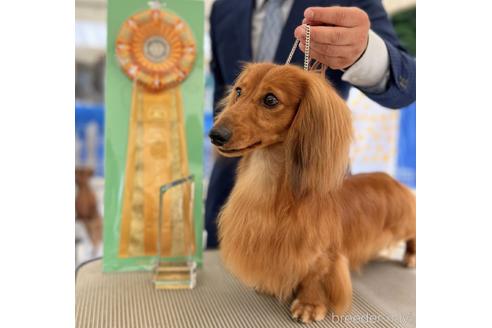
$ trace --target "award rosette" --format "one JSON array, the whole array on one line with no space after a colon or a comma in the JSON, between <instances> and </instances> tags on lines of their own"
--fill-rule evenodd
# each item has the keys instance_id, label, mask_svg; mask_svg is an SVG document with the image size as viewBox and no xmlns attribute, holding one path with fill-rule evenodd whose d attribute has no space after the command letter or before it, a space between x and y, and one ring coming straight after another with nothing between
<instances>
[{"instance_id":1,"label":"award rosette","mask_svg":"<svg viewBox=\"0 0 492 328\"><path fill-rule=\"evenodd\" d=\"M160 238L160 253L169 255L194 252L194 241L190 206L191 188L183 188L164 198L163 210L164 226L158 230L159 204L159 191L161 186L189 175L183 107L180 85L192 71L196 54L196 46L192 32L187 23L175 14L159 8L142 11L128 18L121 28L116 41L116 55L123 71L133 82L131 110L129 124L120 236L119 257L151 256L157 254L157 238ZM176 243L172 240L179 236L185 240L181 243ZM187 249L172 249L178 244Z\"/></svg>"}]
</instances>

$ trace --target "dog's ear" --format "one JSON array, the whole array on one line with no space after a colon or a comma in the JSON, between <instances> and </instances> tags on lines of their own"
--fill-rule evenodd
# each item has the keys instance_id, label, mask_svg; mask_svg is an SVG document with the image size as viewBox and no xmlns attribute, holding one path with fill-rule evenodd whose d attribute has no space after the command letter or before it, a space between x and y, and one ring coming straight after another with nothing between
<instances>
[{"instance_id":1,"label":"dog's ear","mask_svg":"<svg viewBox=\"0 0 492 328\"><path fill-rule=\"evenodd\" d=\"M286 183L296 200L303 197L311 191L322 193L328 193L339 188L347 171L349 163L349 148L352 137L352 129L351 114L344 101L328 83L325 79L318 74L308 72L304 81L305 93L301 100L295 117L288 132L286 140Z\"/></svg>"}]
</instances>

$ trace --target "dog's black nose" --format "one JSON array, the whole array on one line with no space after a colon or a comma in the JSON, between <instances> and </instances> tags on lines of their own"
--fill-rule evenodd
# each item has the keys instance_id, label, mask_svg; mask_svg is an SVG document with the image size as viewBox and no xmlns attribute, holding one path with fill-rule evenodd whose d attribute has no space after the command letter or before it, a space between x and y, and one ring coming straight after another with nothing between
<instances>
[{"instance_id":1,"label":"dog's black nose","mask_svg":"<svg viewBox=\"0 0 492 328\"><path fill-rule=\"evenodd\" d=\"M214 127L209 133L209 137L211 138L211 141L214 145L221 146L225 145L230 139L232 135L232 132L224 126Z\"/></svg>"}]
</instances>

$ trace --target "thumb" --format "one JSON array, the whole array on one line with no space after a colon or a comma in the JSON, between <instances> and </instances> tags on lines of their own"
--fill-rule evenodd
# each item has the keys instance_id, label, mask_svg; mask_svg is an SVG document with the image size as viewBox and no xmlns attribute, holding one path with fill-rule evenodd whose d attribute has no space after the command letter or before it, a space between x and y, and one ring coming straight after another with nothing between
<instances>
[{"instance_id":1,"label":"thumb","mask_svg":"<svg viewBox=\"0 0 492 328\"><path fill-rule=\"evenodd\" d=\"M310 7L305 10L304 14L304 18L308 21L313 25L328 25L348 27L352 27L357 25L359 16L359 9L355 8L344 7L336 6L330 7ZM320 24L313 24L315 23L322 23Z\"/></svg>"}]
</instances>

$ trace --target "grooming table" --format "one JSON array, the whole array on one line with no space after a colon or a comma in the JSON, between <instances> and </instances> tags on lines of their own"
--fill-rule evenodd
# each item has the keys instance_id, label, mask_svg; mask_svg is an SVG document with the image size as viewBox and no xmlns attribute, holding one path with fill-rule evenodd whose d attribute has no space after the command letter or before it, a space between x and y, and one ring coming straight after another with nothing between
<instances>
[{"instance_id":1,"label":"grooming table","mask_svg":"<svg viewBox=\"0 0 492 328\"><path fill-rule=\"evenodd\" d=\"M270 327L274 328L289 327L303 327L303 325L291 319L288 305L280 303L273 297L259 294L243 285L223 268L217 251L206 251L204 255L204 267L198 270L196 289L190 290L154 290L151 272L134 272L102 273L102 261L98 260L86 263L79 268L76 278L76 326L95 328L112 327L121 328L194 327L201 328ZM329 313L325 320L311 323L308 327L415 327L415 270L403 268L400 263L389 261L372 263L363 268L362 272L353 274L354 289L352 310L345 317L332 317Z\"/></svg>"}]
</instances>

